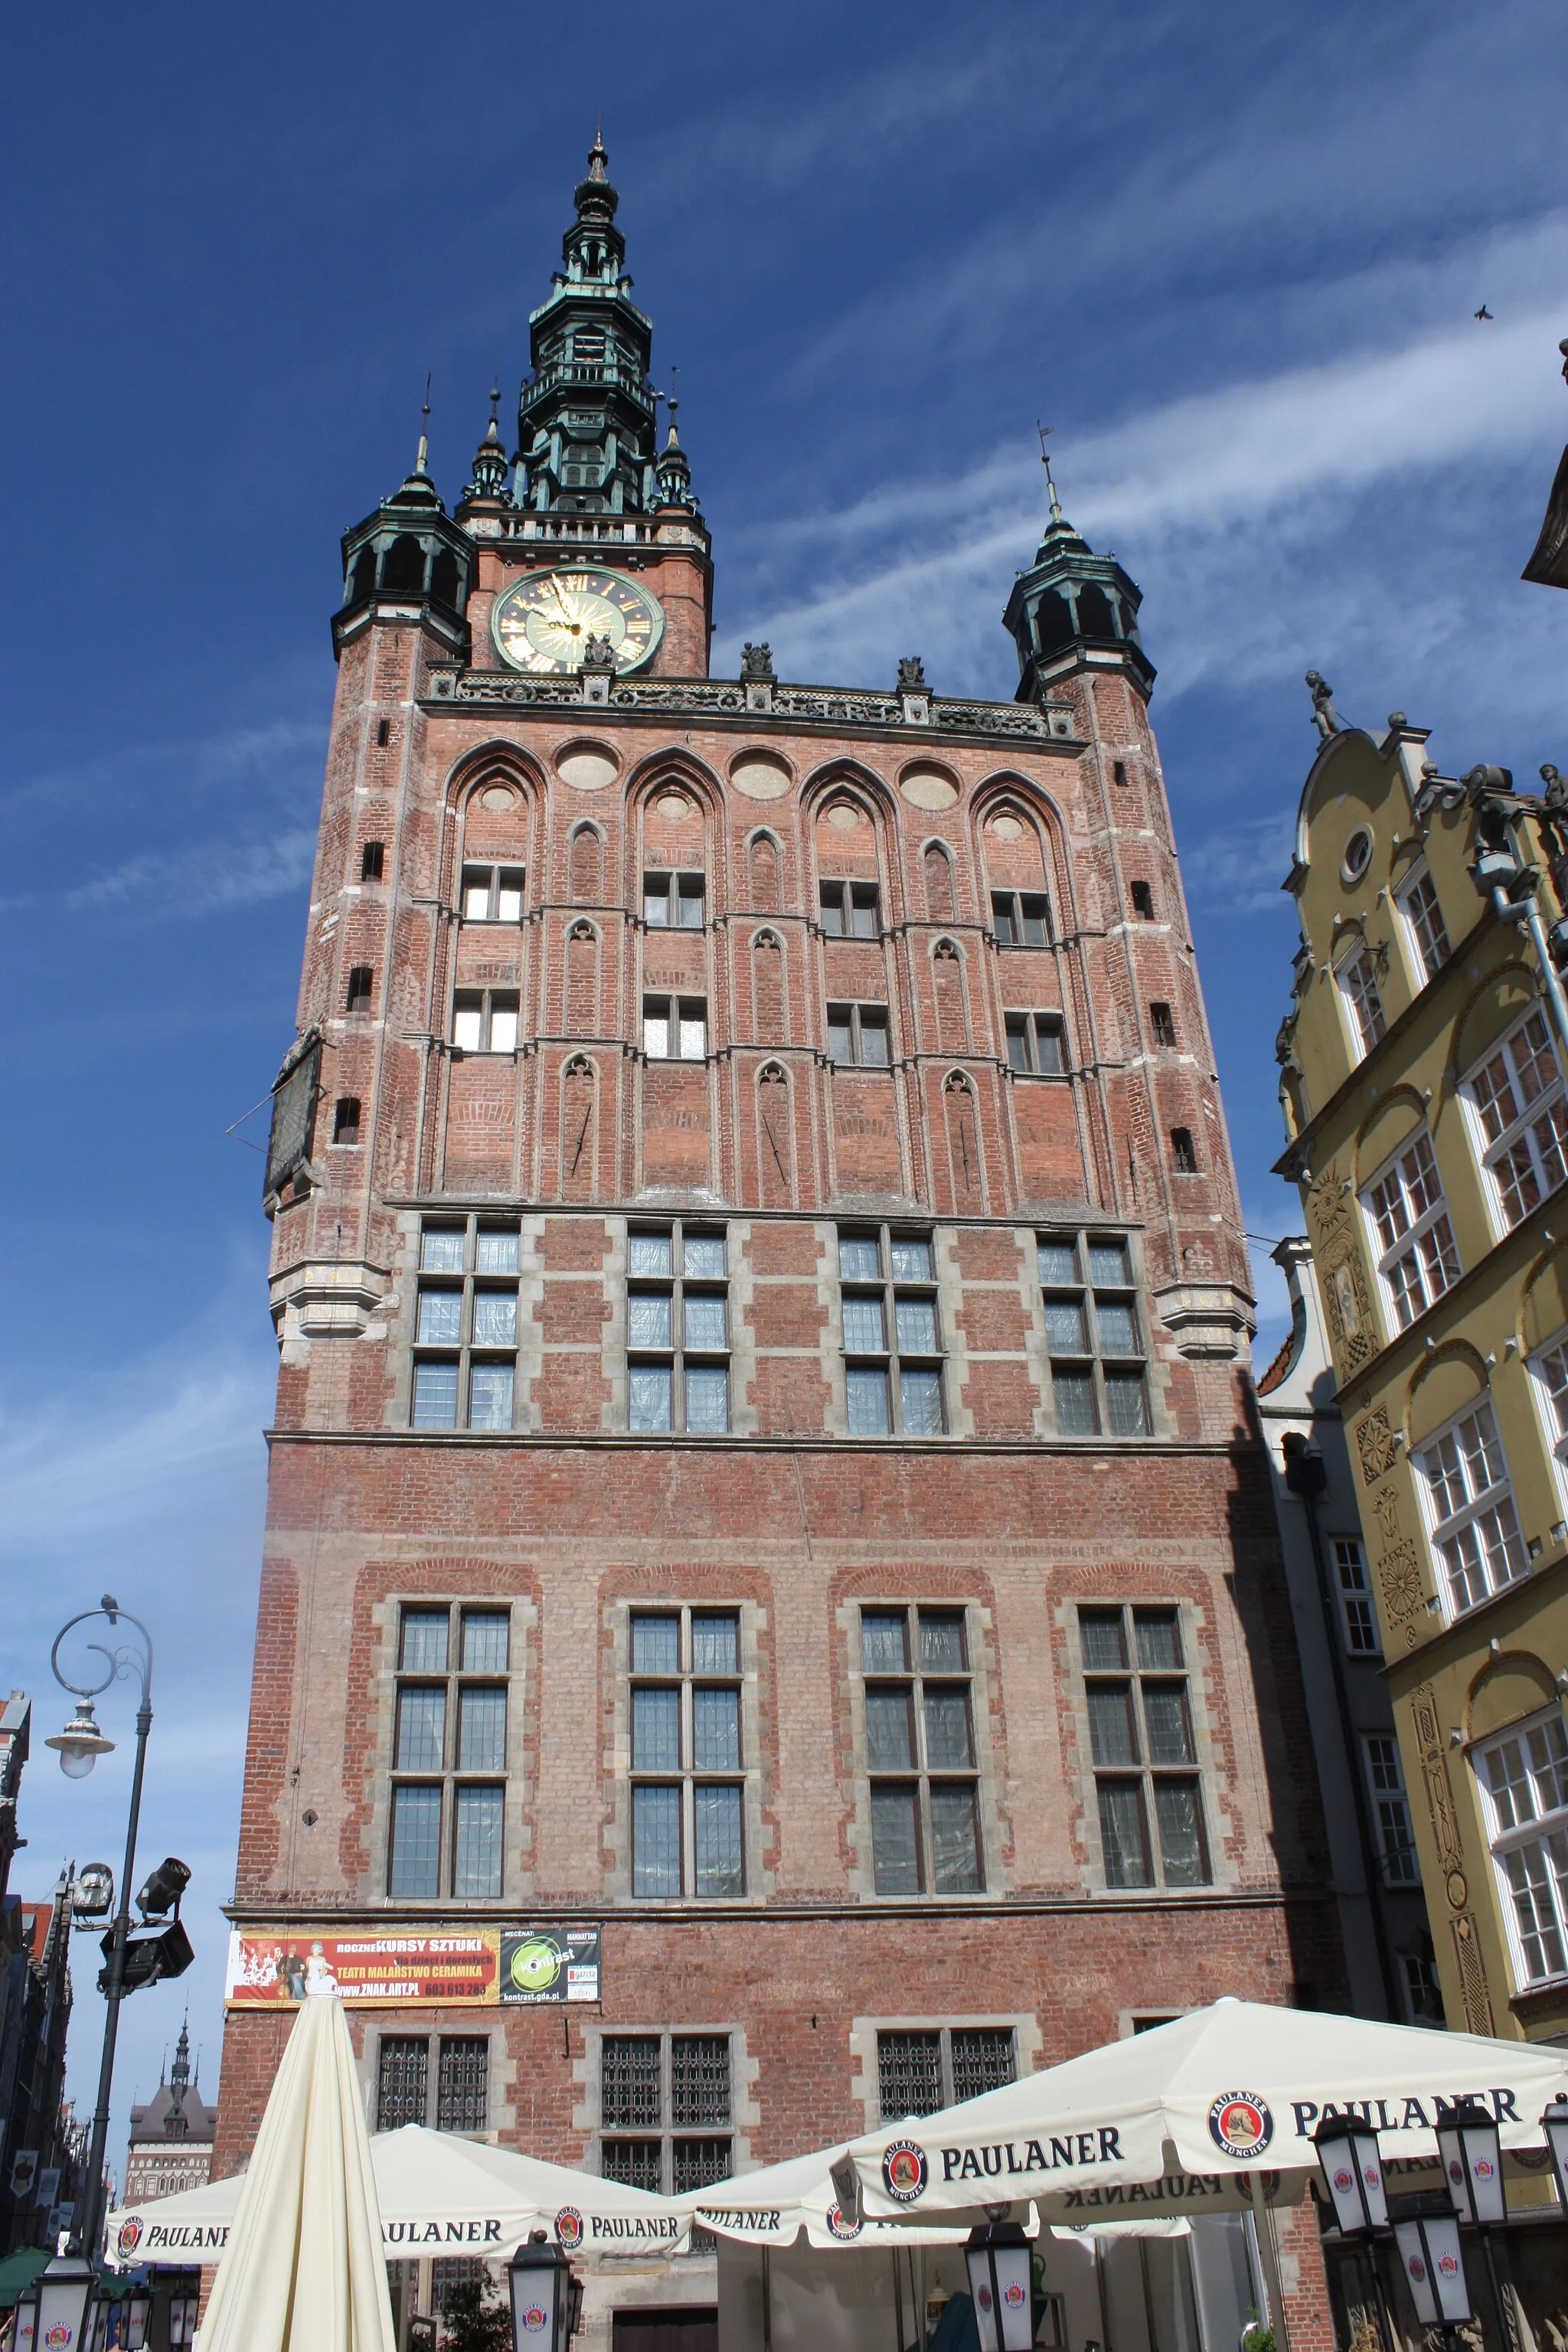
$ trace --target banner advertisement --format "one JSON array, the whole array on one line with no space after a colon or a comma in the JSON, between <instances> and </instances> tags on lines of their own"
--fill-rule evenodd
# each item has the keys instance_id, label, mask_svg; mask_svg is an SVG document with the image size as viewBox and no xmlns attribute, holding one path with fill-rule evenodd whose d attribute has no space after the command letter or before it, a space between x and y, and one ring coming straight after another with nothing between
<instances>
[{"instance_id":1,"label":"banner advertisement","mask_svg":"<svg viewBox=\"0 0 1568 2352\"><path fill-rule=\"evenodd\" d=\"M597 1927L563 1929L519 1926L457 1931L395 1927L346 1934L309 1928L248 1930L231 1934L225 1999L230 2008L269 2008L293 2005L314 1994L336 1993L347 2003L459 2006L531 2005L600 1999L600 1930Z\"/></svg>"}]
</instances>

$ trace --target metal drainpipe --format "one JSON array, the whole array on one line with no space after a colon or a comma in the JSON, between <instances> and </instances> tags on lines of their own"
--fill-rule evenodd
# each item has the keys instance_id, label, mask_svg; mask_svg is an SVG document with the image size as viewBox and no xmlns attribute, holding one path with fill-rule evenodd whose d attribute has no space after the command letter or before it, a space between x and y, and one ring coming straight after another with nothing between
<instances>
[{"instance_id":1,"label":"metal drainpipe","mask_svg":"<svg viewBox=\"0 0 1568 2352\"><path fill-rule=\"evenodd\" d=\"M1550 952L1543 926L1533 896L1521 904L1510 899L1500 885L1494 885L1490 895L1493 911L1500 921L1527 927L1540 964L1560 1051L1568 1066L1568 1000Z\"/></svg>"},{"instance_id":2,"label":"metal drainpipe","mask_svg":"<svg viewBox=\"0 0 1568 2352\"><path fill-rule=\"evenodd\" d=\"M1285 1483L1303 1507L1329 1650L1337 1707L1347 1748L1362 1855L1363 1884L1390 2022L1401 2021L1402 2007L1380 1899L1376 1844L1357 1732L1352 1716L1336 1602L1325 1557L1317 1505L1327 1486L1327 1469L1320 1451L1302 1440L1293 1448L1289 1441L1294 1431L1285 1440Z\"/></svg>"}]
</instances>

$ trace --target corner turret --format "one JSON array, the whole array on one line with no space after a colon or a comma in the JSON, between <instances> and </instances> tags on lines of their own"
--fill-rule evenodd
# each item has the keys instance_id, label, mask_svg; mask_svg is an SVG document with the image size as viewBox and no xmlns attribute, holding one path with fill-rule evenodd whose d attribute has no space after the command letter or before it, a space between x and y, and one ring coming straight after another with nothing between
<instances>
[{"instance_id":1,"label":"corner turret","mask_svg":"<svg viewBox=\"0 0 1568 2352\"><path fill-rule=\"evenodd\" d=\"M1049 520L1031 567L1018 574L1003 618L1018 649L1021 674L1016 699L1043 702L1048 688L1075 671L1120 669L1125 673L1143 700L1148 700L1156 675L1139 640L1136 618L1142 593L1112 556L1098 556L1064 517L1047 458L1046 467L1050 505Z\"/></svg>"}]
</instances>

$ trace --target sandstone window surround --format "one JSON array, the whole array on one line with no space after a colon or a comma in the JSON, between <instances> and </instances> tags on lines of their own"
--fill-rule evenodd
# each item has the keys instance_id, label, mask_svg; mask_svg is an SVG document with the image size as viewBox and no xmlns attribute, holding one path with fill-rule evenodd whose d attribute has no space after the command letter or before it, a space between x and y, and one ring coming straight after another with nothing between
<instances>
[{"instance_id":1,"label":"sandstone window surround","mask_svg":"<svg viewBox=\"0 0 1568 2352\"><path fill-rule=\"evenodd\" d=\"M730 1318L726 1235L722 1229L700 1229L678 1221L657 1228L634 1226L627 1232L626 1329L628 1428L634 1432L721 1435L730 1428Z\"/></svg>"},{"instance_id":2,"label":"sandstone window surround","mask_svg":"<svg viewBox=\"0 0 1568 2352\"><path fill-rule=\"evenodd\" d=\"M386 1885L389 1896L399 1901L499 1900L506 1894L507 1796L510 1751L515 1715L510 1611L504 1604L405 1601L399 1612L393 1717Z\"/></svg>"},{"instance_id":3,"label":"sandstone window surround","mask_svg":"<svg viewBox=\"0 0 1568 2352\"><path fill-rule=\"evenodd\" d=\"M1125 1235L1058 1232L1037 1235L1037 1264L1041 1286L1058 1433L1064 1436L1145 1436L1152 1430L1146 1384L1146 1352L1130 1243Z\"/></svg>"},{"instance_id":4,"label":"sandstone window surround","mask_svg":"<svg viewBox=\"0 0 1568 2352\"><path fill-rule=\"evenodd\" d=\"M630 1892L637 1900L736 1899L746 1895L746 1768L750 1743L742 1669L740 1610L692 1605L631 1610L627 1631Z\"/></svg>"},{"instance_id":5,"label":"sandstone window surround","mask_svg":"<svg viewBox=\"0 0 1568 2352\"><path fill-rule=\"evenodd\" d=\"M1488 1051L1463 1080L1461 1091L1476 1122L1490 1199L1500 1233L1511 1229L1568 1178L1568 1097L1542 1013L1532 1009Z\"/></svg>"},{"instance_id":6,"label":"sandstone window surround","mask_svg":"<svg viewBox=\"0 0 1568 2352\"><path fill-rule=\"evenodd\" d=\"M1100 1865L1106 1889L1182 1891L1212 1884L1207 1829L1181 1609L1175 1605L1080 1604L1077 1617Z\"/></svg>"},{"instance_id":7,"label":"sandstone window surround","mask_svg":"<svg viewBox=\"0 0 1568 2352\"><path fill-rule=\"evenodd\" d=\"M1361 1202L1374 1234L1374 1255L1386 1310L1395 1329L1406 1329L1458 1280L1462 1269L1429 1134L1423 1126L1408 1138L1362 1190Z\"/></svg>"},{"instance_id":8,"label":"sandstone window surround","mask_svg":"<svg viewBox=\"0 0 1568 2352\"><path fill-rule=\"evenodd\" d=\"M413 1339L410 1426L420 1431L458 1430L505 1434L514 1427L521 1239L519 1221L498 1222L475 1214L464 1219L426 1219L422 1224Z\"/></svg>"},{"instance_id":9,"label":"sandstone window surround","mask_svg":"<svg viewBox=\"0 0 1568 2352\"><path fill-rule=\"evenodd\" d=\"M984 1887L974 1688L966 1610L960 1606L863 1604L859 1622L859 1675L874 1888L878 1896L963 1895L981 1893Z\"/></svg>"},{"instance_id":10,"label":"sandstone window surround","mask_svg":"<svg viewBox=\"0 0 1568 2352\"><path fill-rule=\"evenodd\" d=\"M733 2170L736 2061L731 2032L713 2032L605 2033L597 2042L599 2166L602 2176L659 2194L680 2194L730 2178Z\"/></svg>"},{"instance_id":11,"label":"sandstone window surround","mask_svg":"<svg viewBox=\"0 0 1568 2352\"><path fill-rule=\"evenodd\" d=\"M1450 958L1450 946L1436 890L1425 858L1418 859L1406 874L1394 892L1394 902L1403 924L1418 988L1434 980Z\"/></svg>"},{"instance_id":12,"label":"sandstone window surround","mask_svg":"<svg viewBox=\"0 0 1568 2352\"><path fill-rule=\"evenodd\" d=\"M1385 1033L1386 1024L1373 952L1362 933L1355 933L1334 963L1334 977L1345 1014L1347 1029L1354 1060L1360 1062Z\"/></svg>"},{"instance_id":13,"label":"sandstone window surround","mask_svg":"<svg viewBox=\"0 0 1568 2352\"><path fill-rule=\"evenodd\" d=\"M943 1347L940 1325L932 1240L929 1234L908 1234L887 1225L838 1228L837 1244L847 1433L850 1437L942 1436L946 1429L942 1391Z\"/></svg>"},{"instance_id":14,"label":"sandstone window surround","mask_svg":"<svg viewBox=\"0 0 1568 2352\"><path fill-rule=\"evenodd\" d=\"M380 2132L412 2124L453 2133L485 2134L489 2121L489 2037L485 2034L438 2035L396 2033L380 2035L377 2048L375 2129Z\"/></svg>"},{"instance_id":15,"label":"sandstone window surround","mask_svg":"<svg viewBox=\"0 0 1568 2352\"><path fill-rule=\"evenodd\" d=\"M1512 1495L1507 1462L1489 1401L1468 1404L1461 1414L1415 1450L1415 1465L1426 1516L1429 1541L1438 1567L1438 1589L1446 1622L1464 1613L1528 1572L1529 1559Z\"/></svg>"},{"instance_id":16,"label":"sandstone window surround","mask_svg":"<svg viewBox=\"0 0 1568 2352\"><path fill-rule=\"evenodd\" d=\"M522 919L525 887L525 869L519 866L465 864L460 876L460 911L464 922L516 923Z\"/></svg>"},{"instance_id":17,"label":"sandstone window surround","mask_svg":"<svg viewBox=\"0 0 1568 2352\"><path fill-rule=\"evenodd\" d=\"M1479 1746L1473 1754L1517 1984L1521 1990L1568 1978L1568 1735L1560 1704L1521 1722Z\"/></svg>"}]
</instances>

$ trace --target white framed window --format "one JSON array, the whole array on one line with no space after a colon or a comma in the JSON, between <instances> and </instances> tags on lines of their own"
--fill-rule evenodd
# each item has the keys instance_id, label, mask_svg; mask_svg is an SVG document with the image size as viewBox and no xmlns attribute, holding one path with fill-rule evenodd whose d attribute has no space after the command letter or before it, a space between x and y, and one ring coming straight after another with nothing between
<instances>
[{"instance_id":1,"label":"white framed window","mask_svg":"<svg viewBox=\"0 0 1568 2352\"><path fill-rule=\"evenodd\" d=\"M1425 859L1418 860L1398 887L1395 898L1420 986L1433 980L1449 959L1450 947L1436 890Z\"/></svg>"},{"instance_id":2,"label":"white framed window","mask_svg":"<svg viewBox=\"0 0 1568 2352\"><path fill-rule=\"evenodd\" d=\"M1336 1537L1331 1538L1343 1642L1346 1652L1354 1656L1375 1657L1382 1654L1381 1635L1363 1547L1358 1538Z\"/></svg>"},{"instance_id":3,"label":"white framed window","mask_svg":"<svg viewBox=\"0 0 1568 2352\"><path fill-rule=\"evenodd\" d=\"M630 1619L629 1682L632 1885L638 1898L731 1898L745 1894L744 1787L740 1617L737 1609L669 1608L634 1612Z\"/></svg>"},{"instance_id":4,"label":"white framed window","mask_svg":"<svg viewBox=\"0 0 1568 2352\"><path fill-rule=\"evenodd\" d=\"M1424 1488L1432 1547L1440 1569L1439 1588L1446 1617L1450 1619L1475 1606L1527 1572L1529 1560L1511 1493L1506 1460L1489 1402L1480 1402L1415 1451L1415 1462Z\"/></svg>"},{"instance_id":5,"label":"white framed window","mask_svg":"<svg viewBox=\"0 0 1568 2352\"><path fill-rule=\"evenodd\" d=\"M1481 1132L1482 1154L1504 1230L1518 1224L1540 1202L1568 1180L1568 1099L1542 1012L1533 1008L1508 1034L1494 1045L1464 1081L1464 1091L1474 1107Z\"/></svg>"},{"instance_id":6,"label":"white framed window","mask_svg":"<svg viewBox=\"0 0 1568 2352\"><path fill-rule=\"evenodd\" d=\"M1392 1734L1370 1734L1363 1736L1363 1759L1373 1803L1379 1860L1385 1884L1401 1886L1420 1884L1411 1817L1396 1740Z\"/></svg>"},{"instance_id":7,"label":"white framed window","mask_svg":"<svg viewBox=\"0 0 1568 2352\"><path fill-rule=\"evenodd\" d=\"M1424 1128L1416 1131L1364 1189L1361 1199L1376 1234L1379 1272L1388 1307L1398 1329L1405 1329L1458 1278L1461 1267L1429 1136Z\"/></svg>"},{"instance_id":8,"label":"white framed window","mask_svg":"<svg viewBox=\"0 0 1568 2352\"><path fill-rule=\"evenodd\" d=\"M1558 1470L1560 1486L1568 1494L1568 1332L1560 1333L1529 1360L1529 1367L1544 1422L1548 1439Z\"/></svg>"},{"instance_id":9,"label":"white framed window","mask_svg":"<svg viewBox=\"0 0 1568 2352\"><path fill-rule=\"evenodd\" d=\"M1351 1038L1358 1059L1363 1058L1385 1033L1386 1025L1373 955L1363 937L1357 933L1335 964L1335 978L1344 1003Z\"/></svg>"},{"instance_id":10,"label":"white framed window","mask_svg":"<svg viewBox=\"0 0 1568 2352\"><path fill-rule=\"evenodd\" d=\"M1474 1755L1504 1914L1510 1924L1515 1967L1521 1987L1531 1987L1568 1976L1568 1737L1561 1707L1554 1706L1479 1746Z\"/></svg>"}]
</instances>

